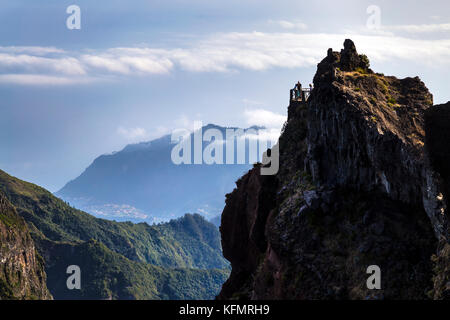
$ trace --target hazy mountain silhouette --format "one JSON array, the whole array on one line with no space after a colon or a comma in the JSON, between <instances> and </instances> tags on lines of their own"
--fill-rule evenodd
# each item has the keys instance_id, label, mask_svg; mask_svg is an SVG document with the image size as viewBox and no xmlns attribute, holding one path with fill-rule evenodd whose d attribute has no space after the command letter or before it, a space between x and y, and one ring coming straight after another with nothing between
<instances>
[{"instance_id":1,"label":"hazy mountain silhouette","mask_svg":"<svg viewBox=\"0 0 450 320\"><path fill-rule=\"evenodd\" d=\"M175 165L170 158L173 145L169 134L155 140L126 146L123 150L96 158L93 162L80 176L66 184L56 195L78 208L98 216L117 220L146 221L152 222L177 217L189 212L202 214L210 218L220 214L224 205L225 195L233 190L236 180L251 167L247 154L246 164L209 165L205 164ZM203 132L208 129L218 129L225 139L226 128L210 124L202 128ZM263 128L253 127L244 131L249 134L249 129L258 130ZM190 154L194 155L194 144L192 143ZM203 150L206 146L212 142L203 142ZM249 144L248 139L245 144L248 151ZM223 157L225 163L226 153L225 147Z\"/></svg>"}]
</instances>

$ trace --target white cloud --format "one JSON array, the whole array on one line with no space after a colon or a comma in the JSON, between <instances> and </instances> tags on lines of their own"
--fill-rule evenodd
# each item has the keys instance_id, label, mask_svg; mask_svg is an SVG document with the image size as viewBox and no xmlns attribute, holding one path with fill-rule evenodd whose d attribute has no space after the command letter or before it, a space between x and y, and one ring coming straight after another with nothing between
<instances>
[{"instance_id":1,"label":"white cloud","mask_svg":"<svg viewBox=\"0 0 450 320\"><path fill-rule=\"evenodd\" d=\"M264 105L264 103L263 102L250 99L245 98L241 100L246 107L255 107L259 106L260 107Z\"/></svg>"},{"instance_id":2,"label":"white cloud","mask_svg":"<svg viewBox=\"0 0 450 320\"><path fill-rule=\"evenodd\" d=\"M24 53L36 55L56 54L60 54L65 52L64 50L54 47L50 47L28 46L0 46L0 52L13 53Z\"/></svg>"},{"instance_id":3,"label":"white cloud","mask_svg":"<svg viewBox=\"0 0 450 320\"><path fill-rule=\"evenodd\" d=\"M285 29L294 29L305 30L307 29L307 25L305 23L298 21L277 20L268 20L269 24L274 24L279 26Z\"/></svg>"},{"instance_id":4,"label":"white cloud","mask_svg":"<svg viewBox=\"0 0 450 320\"><path fill-rule=\"evenodd\" d=\"M194 128L194 121L190 119L187 115L183 114L182 113L179 117L174 120L175 125L179 128L185 128L183 129L190 128Z\"/></svg>"},{"instance_id":5,"label":"white cloud","mask_svg":"<svg viewBox=\"0 0 450 320\"><path fill-rule=\"evenodd\" d=\"M89 67L101 69L110 72L124 74L162 74L169 73L173 66L173 62L168 58L169 53L164 50L159 50L135 48L111 48L104 53L96 54L83 55L82 59Z\"/></svg>"},{"instance_id":6,"label":"white cloud","mask_svg":"<svg viewBox=\"0 0 450 320\"><path fill-rule=\"evenodd\" d=\"M285 115L278 114L268 110L262 109L248 109L244 111L244 116L248 125L251 126L263 126L267 128L276 128L281 129L284 123L287 119Z\"/></svg>"},{"instance_id":7,"label":"white cloud","mask_svg":"<svg viewBox=\"0 0 450 320\"><path fill-rule=\"evenodd\" d=\"M239 139L258 140L256 141L266 142L270 142L272 146L273 145L277 142L280 135L280 129L272 128L268 128L270 129L259 129L256 133L246 132L243 136L239 137Z\"/></svg>"},{"instance_id":8,"label":"white cloud","mask_svg":"<svg viewBox=\"0 0 450 320\"><path fill-rule=\"evenodd\" d=\"M110 219L118 218L122 218L126 217L127 218L140 219L144 220L150 217L138 209L130 205L125 204L121 204L107 203L109 204L95 205L89 205L82 208L87 211L97 215L103 216Z\"/></svg>"},{"instance_id":9,"label":"white cloud","mask_svg":"<svg viewBox=\"0 0 450 320\"><path fill-rule=\"evenodd\" d=\"M359 28L359 34L393 37L401 35L414 35L416 36L421 35L428 36L431 34L442 36L442 33L446 33L450 32L450 23L443 23L439 24L420 24L398 25L381 25L377 28L369 29L371 28L363 27ZM350 33L355 32L348 29L343 29L344 33ZM401 39L409 39L404 37ZM437 16L436 19L440 19Z\"/></svg>"},{"instance_id":10,"label":"white cloud","mask_svg":"<svg viewBox=\"0 0 450 320\"><path fill-rule=\"evenodd\" d=\"M155 74L161 74L168 73L174 64L167 58L156 57L124 56L124 57L120 57L120 61L128 65L133 69L140 72L144 73Z\"/></svg>"},{"instance_id":11,"label":"white cloud","mask_svg":"<svg viewBox=\"0 0 450 320\"><path fill-rule=\"evenodd\" d=\"M21 85L42 86L61 86L79 84L84 84L91 83L97 81L97 80L93 78L83 77L84 78L76 77L68 77L47 75L31 74L0 74L0 83L13 84Z\"/></svg>"},{"instance_id":12,"label":"white cloud","mask_svg":"<svg viewBox=\"0 0 450 320\"><path fill-rule=\"evenodd\" d=\"M246 121L249 126L262 126L266 128L258 130L257 134L252 134L246 133L245 138L257 140L262 141L269 141L273 144L276 143L280 135L281 129L287 118L286 116L267 110L259 108L260 109L246 109L244 112L244 117Z\"/></svg>"},{"instance_id":13,"label":"white cloud","mask_svg":"<svg viewBox=\"0 0 450 320\"><path fill-rule=\"evenodd\" d=\"M0 53L0 65L3 69L7 68L14 69L18 68L22 70L32 71L45 73L50 72L72 75L84 75L86 72L82 64L75 57L53 58L49 58L25 54L14 54Z\"/></svg>"},{"instance_id":14,"label":"white cloud","mask_svg":"<svg viewBox=\"0 0 450 320\"><path fill-rule=\"evenodd\" d=\"M121 126L117 129L117 133L127 140L129 142L138 142L143 140L144 139L148 139L149 136L147 132L144 128L138 127L130 128L126 128L122 126Z\"/></svg>"},{"instance_id":15,"label":"white cloud","mask_svg":"<svg viewBox=\"0 0 450 320\"><path fill-rule=\"evenodd\" d=\"M170 129L168 127L162 126L157 126L155 130L152 132L151 136L154 137L158 138L162 136L170 133Z\"/></svg>"},{"instance_id":16,"label":"white cloud","mask_svg":"<svg viewBox=\"0 0 450 320\"><path fill-rule=\"evenodd\" d=\"M0 81L27 85L34 84L41 78L44 84L59 84L90 83L94 79L101 80L127 77L166 74L178 69L190 72L237 72L242 70L261 71L273 68L292 68L313 67L326 55L326 51L330 46L339 51L345 38L354 39L359 52L365 52L373 62L381 62L391 60L422 61L427 64L441 67L450 65L450 39L414 39L393 35L384 29L379 32L369 34L353 33L336 34L314 33L302 34L291 32L272 33L252 32L241 33L235 32L216 34L193 40L189 46L174 48L112 48L104 50L93 50L77 52L68 52L52 47L0 47ZM450 26L445 24L421 26L399 26L395 28L421 32L435 30L444 30Z\"/></svg>"},{"instance_id":17,"label":"white cloud","mask_svg":"<svg viewBox=\"0 0 450 320\"><path fill-rule=\"evenodd\" d=\"M126 65L115 59L108 57L103 56L87 55L83 55L82 59L88 66L92 67L106 70L110 72L116 73L127 74L130 72L129 66Z\"/></svg>"},{"instance_id":18,"label":"white cloud","mask_svg":"<svg viewBox=\"0 0 450 320\"><path fill-rule=\"evenodd\" d=\"M410 25L399 25L387 26L386 29L394 31L402 31L410 33L423 33L444 32L449 32L450 30L450 23L446 23L442 24L432 24Z\"/></svg>"}]
</instances>

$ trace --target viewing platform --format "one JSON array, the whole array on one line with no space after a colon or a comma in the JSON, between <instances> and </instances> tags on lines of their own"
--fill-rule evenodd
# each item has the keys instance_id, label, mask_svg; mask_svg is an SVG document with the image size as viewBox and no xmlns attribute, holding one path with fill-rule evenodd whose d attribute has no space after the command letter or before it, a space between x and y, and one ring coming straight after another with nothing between
<instances>
[{"instance_id":1,"label":"viewing platform","mask_svg":"<svg viewBox=\"0 0 450 320\"><path fill-rule=\"evenodd\" d=\"M294 101L301 102L306 102L308 99L310 95L312 89L310 88L302 88L301 90L295 89L291 89L290 92L290 102Z\"/></svg>"}]
</instances>

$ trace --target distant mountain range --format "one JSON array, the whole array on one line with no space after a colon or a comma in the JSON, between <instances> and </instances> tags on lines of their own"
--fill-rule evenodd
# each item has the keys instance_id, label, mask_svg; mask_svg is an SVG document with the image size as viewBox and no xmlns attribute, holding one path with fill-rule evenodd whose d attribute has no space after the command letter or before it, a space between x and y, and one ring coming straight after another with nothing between
<instances>
[{"instance_id":1,"label":"distant mountain range","mask_svg":"<svg viewBox=\"0 0 450 320\"><path fill-rule=\"evenodd\" d=\"M130 221L137 222L141 221L154 222L166 221L189 212L198 213L210 219L220 214L224 205L225 195L234 189L236 180L251 168L247 152L245 164L210 165L206 164L174 164L171 159L171 153L174 146L171 142L171 135L166 135L156 140L126 146L123 150L96 158L93 162L80 176L66 184L56 195L76 207L99 217L121 221ZM203 133L209 129L219 130L225 139L227 129L239 129L237 128L227 128L210 124L201 128ZM264 128L258 127L252 127L244 130L244 135L248 133L250 129L257 132ZM249 150L249 139L245 143L245 149ZM223 159L226 162L226 148L224 148ZM203 142L203 151L209 143ZM194 153L194 143L191 147L192 156ZM193 140L193 132L189 136ZM237 151L233 159L237 159Z\"/></svg>"}]
</instances>

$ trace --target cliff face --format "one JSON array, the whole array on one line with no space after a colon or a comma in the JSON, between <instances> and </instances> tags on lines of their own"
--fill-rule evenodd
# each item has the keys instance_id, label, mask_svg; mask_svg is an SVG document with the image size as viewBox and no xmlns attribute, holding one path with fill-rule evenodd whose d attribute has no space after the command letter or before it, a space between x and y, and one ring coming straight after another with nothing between
<instances>
[{"instance_id":1,"label":"cliff face","mask_svg":"<svg viewBox=\"0 0 450 320\"><path fill-rule=\"evenodd\" d=\"M352 40L346 40L342 52L328 51L327 57L319 64L314 80L314 89L306 103L292 101L288 109L288 120L280 139L280 171L275 177L261 179L257 166L239 181L235 190L228 196L222 216L222 241L225 257L230 260L233 268L230 278L224 285L219 298L292 299L335 299L396 298L413 299L446 297L448 276L448 256L446 248L448 232L445 198L448 189L447 155L441 151L446 140L441 139L439 145L428 142L430 135L440 135L441 130L448 130L448 126L435 111L444 108L432 107L432 96L419 78L398 79L374 73L370 68L367 57L358 54ZM366 268L371 265L379 265L382 275L382 290L368 290ZM262 204L254 199L273 199ZM435 121L440 121L440 127L434 126Z\"/></svg>"},{"instance_id":2,"label":"cliff face","mask_svg":"<svg viewBox=\"0 0 450 320\"><path fill-rule=\"evenodd\" d=\"M222 294L228 296L239 290L242 285L247 286L251 286L250 277L260 262L267 247L267 242L264 235L266 222L271 209L274 207L275 203L276 182L273 176L264 176L260 175L259 168L255 168L246 175L237 181L237 188L244 192L235 192L227 195L226 206L222 214L221 227L223 253L224 257L230 261L239 261L239 263L233 266L232 272L228 281L223 285Z\"/></svg>"},{"instance_id":3,"label":"cliff face","mask_svg":"<svg viewBox=\"0 0 450 320\"><path fill-rule=\"evenodd\" d=\"M426 160L427 166L425 171L428 179L427 184L431 190L437 189L442 191L442 195L438 190L437 202L435 209L435 216L432 223L438 225L442 238L447 239L449 238L448 214L446 214L446 209L449 205L450 189L450 141L448 138L450 135L450 101L445 104L437 105L428 109L425 114L425 122L426 140L425 144L426 150Z\"/></svg>"},{"instance_id":4,"label":"cliff face","mask_svg":"<svg viewBox=\"0 0 450 320\"><path fill-rule=\"evenodd\" d=\"M432 293L432 297L438 299L450 299L450 258L449 229L448 214L446 209L449 205L450 189L450 141L448 138L450 135L450 101L445 104L437 105L427 110L425 116L426 140L425 146L426 146L428 158L428 163L432 169L428 169L429 175L435 185L441 186L443 193L438 195L438 203L445 202L440 210L437 221L446 232L441 238L436 254L432 256L434 272L433 279L434 289Z\"/></svg>"},{"instance_id":5,"label":"cliff face","mask_svg":"<svg viewBox=\"0 0 450 320\"><path fill-rule=\"evenodd\" d=\"M50 299L52 298L46 286L46 277L43 260L37 254L33 241L23 220L17 213L15 209L0 192L0 295L0 299Z\"/></svg>"}]
</instances>

